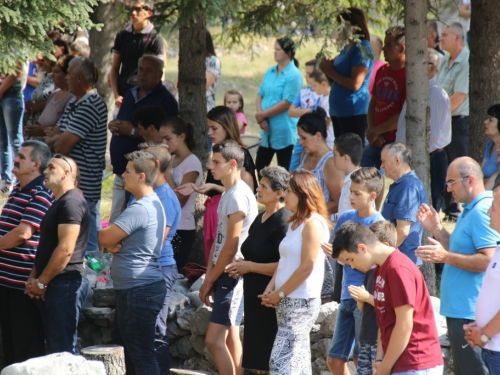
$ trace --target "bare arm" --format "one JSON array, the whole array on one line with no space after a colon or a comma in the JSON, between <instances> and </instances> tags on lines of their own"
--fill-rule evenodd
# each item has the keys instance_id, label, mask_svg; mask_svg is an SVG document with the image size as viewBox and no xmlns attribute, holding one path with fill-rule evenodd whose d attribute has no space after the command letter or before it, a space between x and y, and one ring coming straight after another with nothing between
<instances>
[{"instance_id":1,"label":"bare arm","mask_svg":"<svg viewBox=\"0 0 500 375\"><path fill-rule=\"evenodd\" d=\"M471 18L471 10L469 5L467 4L462 3L461 8L460 6L459 13L460 17L465 18Z\"/></svg>"},{"instance_id":2,"label":"bare arm","mask_svg":"<svg viewBox=\"0 0 500 375\"><path fill-rule=\"evenodd\" d=\"M374 122L375 104L375 98L373 95L372 98L370 100L368 108L367 117L368 128L373 128L374 126Z\"/></svg>"},{"instance_id":3,"label":"bare arm","mask_svg":"<svg viewBox=\"0 0 500 375\"><path fill-rule=\"evenodd\" d=\"M112 63L110 70L109 76L110 80L110 85L114 95L115 99L121 97L118 90L118 79L120 71L121 63L121 56L117 54L113 54Z\"/></svg>"},{"instance_id":4,"label":"bare arm","mask_svg":"<svg viewBox=\"0 0 500 375\"><path fill-rule=\"evenodd\" d=\"M16 82L17 78L15 75L10 74L10 75L7 76L0 85L0 98L2 98L2 97L7 90Z\"/></svg>"},{"instance_id":5,"label":"bare arm","mask_svg":"<svg viewBox=\"0 0 500 375\"><path fill-rule=\"evenodd\" d=\"M462 254L451 251L447 252L444 259L444 263L449 264L458 268L474 272L485 272L496 248L486 248L477 251L477 253L473 254Z\"/></svg>"},{"instance_id":6,"label":"bare arm","mask_svg":"<svg viewBox=\"0 0 500 375\"><path fill-rule=\"evenodd\" d=\"M326 202L328 211L330 214L338 212L338 206L342 189L344 182L345 174L337 169L334 163L333 158L330 158L325 165L324 170L325 179L328 190L330 193L330 201Z\"/></svg>"},{"instance_id":7,"label":"bare arm","mask_svg":"<svg viewBox=\"0 0 500 375\"><path fill-rule=\"evenodd\" d=\"M171 173L171 168L169 167L165 173L165 177L170 186L174 191L175 192L177 197L178 197L181 207L184 207L188 200L190 195L185 196L175 191L177 187L174 182ZM183 175L183 177L180 185L188 184L192 183L195 184L197 179L199 175L199 173L195 171L191 171Z\"/></svg>"},{"instance_id":8,"label":"bare arm","mask_svg":"<svg viewBox=\"0 0 500 375\"><path fill-rule=\"evenodd\" d=\"M397 232L397 242L396 247L399 247L409 235L411 225L411 221L400 220L396 220L397 224L396 228Z\"/></svg>"},{"instance_id":9,"label":"bare arm","mask_svg":"<svg viewBox=\"0 0 500 375\"><path fill-rule=\"evenodd\" d=\"M452 112L458 108L464 101L467 97L468 94L464 93L456 92L450 96L451 109L451 113Z\"/></svg>"},{"instance_id":10,"label":"bare arm","mask_svg":"<svg viewBox=\"0 0 500 375\"><path fill-rule=\"evenodd\" d=\"M60 153L64 155L69 155L69 154L81 139L78 135L72 133L66 130L54 144L54 149L56 153Z\"/></svg>"},{"instance_id":11,"label":"bare arm","mask_svg":"<svg viewBox=\"0 0 500 375\"><path fill-rule=\"evenodd\" d=\"M116 245L120 243L124 238L128 236L126 232L116 224L112 224L106 228L102 229L99 233L98 241L101 246L108 249L108 251L113 252L109 250L116 247Z\"/></svg>"},{"instance_id":12,"label":"bare arm","mask_svg":"<svg viewBox=\"0 0 500 375\"><path fill-rule=\"evenodd\" d=\"M351 76L345 76L337 73L332 63L330 71L329 69L327 76L340 85L349 90L356 91L360 89L366 76L368 72L368 67L362 66L355 66L351 68Z\"/></svg>"},{"instance_id":13,"label":"bare arm","mask_svg":"<svg viewBox=\"0 0 500 375\"><path fill-rule=\"evenodd\" d=\"M296 106L292 104L289 109L288 113L289 117L293 118L300 117L303 115L311 112L311 109L309 108L301 108Z\"/></svg>"},{"instance_id":14,"label":"bare arm","mask_svg":"<svg viewBox=\"0 0 500 375\"><path fill-rule=\"evenodd\" d=\"M215 82L216 78L215 74L214 74L210 72L206 72L206 90L208 90L212 85Z\"/></svg>"},{"instance_id":15,"label":"bare arm","mask_svg":"<svg viewBox=\"0 0 500 375\"><path fill-rule=\"evenodd\" d=\"M53 278L61 273L67 265L73 254L80 230L81 226L77 224L58 224L58 244L42 274L38 278L39 282L47 285Z\"/></svg>"},{"instance_id":16,"label":"bare arm","mask_svg":"<svg viewBox=\"0 0 500 375\"><path fill-rule=\"evenodd\" d=\"M263 119L275 116L282 113L286 111L290 108L291 104L291 103L286 100L283 100L269 108L264 111L259 112L263 118Z\"/></svg>"},{"instance_id":17,"label":"bare arm","mask_svg":"<svg viewBox=\"0 0 500 375\"><path fill-rule=\"evenodd\" d=\"M4 250L13 248L18 246L24 243L31 238L37 229L33 226L25 223L20 223L17 227L13 229L0 238L0 250Z\"/></svg>"}]
</instances>

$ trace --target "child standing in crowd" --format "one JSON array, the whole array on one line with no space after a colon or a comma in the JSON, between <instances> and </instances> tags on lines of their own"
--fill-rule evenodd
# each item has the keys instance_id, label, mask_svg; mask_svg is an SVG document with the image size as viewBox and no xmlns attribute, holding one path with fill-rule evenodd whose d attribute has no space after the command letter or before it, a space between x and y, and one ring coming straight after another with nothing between
<instances>
[{"instance_id":1,"label":"child standing in crowd","mask_svg":"<svg viewBox=\"0 0 500 375\"><path fill-rule=\"evenodd\" d=\"M353 356L357 365L359 332L361 321L361 312L358 308L356 302L348 292L348 286L353 285L359 286L363 284L364 274L358 270L352 268L346 263L343 267L343 274L341 296L341 302L338 313L337 320L331 347L327 358L328 366L334 375L347 373L346 364L349 359L355 342ZM384 219L380 213L375 211L374 202L382 188L382 177L376 168L370 167L368 168L361 168L351 174L350 202L353 209L345 212L340 216L335 227L333 234L347 221L354 221L369 225ZM331 252L324 246L325 253L331 257Z\"/></svg>"},{"instance_id":2,"label":"child standing in crowd","mask_svg":"<svg viewBox=\"0 0 500 375\"><path fill-rule=\"evenodd\" d=\"M360 223L351 221L343 224L338 230L333 242L332 256L340 261L363 272L369 271L373 264L377 265L374 272L374 304L379 328L376 358L373 365L373 374L414 374L443 375L443 360L431 300L422 273L408 257L393 247L380 242L375 234L366 226Z\"/></svg>"},{"instance_id":3,"label":"child standing in crowd","mask_svg":"<svg viewBox=\"0 0 500 375\"><path fill-rule=\"evenodd\" d=\"M373 275L375 267L373 266L364 276L363 286L349 285L348 290L354 300L356 300L358 308L362 312L362 316L359 340L359 353L357 371L357 375L372 375L372 365L376 359L377 347L377 339L378 329L374 307L374 302L373 289L374 279ZM395 247L397 242L397 232L395 227L389 222L384 220L376 222L369 227L371 231L375 233L379 241L388 246Z\"/></svg>"},{"instance_id":4,"label":"child standing in crowd","mask_svg":"<svg viewBox=\"0 0 500 375\"><path fill-rule=\"evenodd\" d=\"M200 300L213 308L205 341L206 345L213 356L220 374L232 374L243 375L242 363L242 347L239 334L239 328L243 313L243 282L241 278L233 279L229 274L224 272L226 266L243 257L241 251L241 245L248 236L248 231L258 212L257 205L252 189L241 179L241 170L243 166L245 155L242 147L237 141L227 140L213 145L213 152L209 167L214 179L221 181L225 189L220 200L217 211L218 215L217 236L211 248L205 280L199 291ZM213 303L209 299L213 295Z\"/></svg>"},{"instance_id":5,"label":"child standing in crowd","mask_svg":"<svg viewBox=\"0 0 500 375\"><path fill-rule=\"evenodd\" d=\"M334 144L334 134L329 113L329 98L331 87L326 77L323 73L319 71L315 71L309 75L309 80L312 90L318 95L318 99L315 108L320 107L324 109L327 115L326 122L327 127L326 131L327 133L326 142L329 147L333 150Z\"/></svg>"},{"instance_id":6,"label":"child standing in crowd","mask_svg":"<svg viewBox=\"0 0 500 375\"><path fill-rule=\"evenodd\" d=\"M228 90L224 97L224 106L231 108L234 112L238 121L238 127L240 131L240 134L245 134L246 127L248 123L247 118L243 111L244 107L244 102L243 97L241 92L236 90Z\"/></svg>"},{"instance_id":7,"label":"child standing in crowd","mask_svg":"<svg viewBox=\"0 0 500 375\"><path fill-rule=\"evenodd\" d=\"M305 63L305 77L307 84L300 92L294 103L290 107L288 113L290 117L300 117L305 114L311 112L311 110L315 108L318 101L318 96L311 87L309 75L316 70L316 65L317 61L314 59ZM298 168L300 160L300 156L303 152L303 148L299 141L299 137L297 135L297 141L295 145L289 170L293 171Z\"/></svg>"}]
</instances>

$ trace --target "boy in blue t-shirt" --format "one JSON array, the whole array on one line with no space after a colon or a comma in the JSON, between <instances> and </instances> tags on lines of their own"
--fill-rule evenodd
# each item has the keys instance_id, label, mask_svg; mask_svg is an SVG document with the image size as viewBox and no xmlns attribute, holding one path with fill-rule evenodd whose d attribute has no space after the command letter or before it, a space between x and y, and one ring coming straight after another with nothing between
<instances>
[{"instance_id":1,"label":"boy in blue t-shirt","mask_svg":"<svg viewBox=\"0 0 500 375\"><path fill-rule=\"evenodd\" d=\"M299 117L310 112L316 108L320 96L311 88L310 75L311 74L316 71L316 66L317 60L313 59L305 63L305 78L308 86L304 87L300 92L294 103L290 107L288 113L291 118ZM300 156L303 152L303 148L299 141L299 137L297 135L297 141L295 145L289 169L289 171L294 171L299 166Z\"/></svg>"},{"instance_id":2,"label":"boy in blue t-shirt","mask_svg":"<svg viewBox=\"0 0 500 375\"><path fill-rule=\"evenodd\" d=\"M342 281L341 302L337 317L337 321L331 347L328 355L327 362L330 369L334 374L343 374L348 372L346 364L349 359L354 346L353 356L356 366L358 355L358 341L362 314L348 290L348 286L354 285L359 286L363 285L364 273L354 269L344 264ZM374 202L382 188L383 181L378 169L371 167L358 169L351 174L350 201L352 209L343 213L339 218L334 229L333 234L347 221L355 221L368 226L376 222L384 220L383 216L374 209ZM331 252L325 249L325 253L331 257Z\"/></svg>"},{"instance_id":3,"label":"boy in blue t-shirt","mask_svg":"<svg viewBox=\"0 0 500 375\"><path fill-rule=\"evenodd\" d=\"M357 375L372 375L372 365L376 359L378 328L375 309L373 292L374 288L374 266L365 274L362 286L349 285L348 290L354 300L356 300L358 309L362 312L362 316L359 339L359 347L357 371ZM378 240L388 246L395 247L397 243L397 232L395 227L388 221L379 221L369 226L370 230L377 236Z\"/></svg>"}]
</instances>

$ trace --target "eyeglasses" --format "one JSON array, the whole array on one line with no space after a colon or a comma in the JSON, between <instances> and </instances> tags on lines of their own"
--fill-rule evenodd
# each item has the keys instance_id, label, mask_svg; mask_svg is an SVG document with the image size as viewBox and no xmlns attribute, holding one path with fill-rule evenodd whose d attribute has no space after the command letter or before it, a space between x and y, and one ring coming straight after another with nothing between
<instances>
[{"instance_id":1,"label":"eyeglasses","mask_svg":"<svg viewBox=\"0 0 500 375\"><path fill-rule=\"evenodd\" d=\"M129 9L130 13L133 13L135 11L137 13L138 13L143 10L149 11L150 10L147 6L144 6L140 7L130 7Z\"/></svg>"},{"instance_id":2,"label":"eyeglasses","mask_svg":"<svg viewBox=\"0 0 500 375\"><path fill-rule=\"evenodd\" d=\"M462 182L470 177L469 175L467 176L466 176L462 178L456 180L452 180L448 182L446 182L447 187L450 188L456 183L460 181L462 181Z\"/></svg>"},{"instance_id":3,"label":"eyeglasses","mask_svg":"<svg viewBox=\"0 0 500 375\"><path fill-rule=\"evenodd\" d=\"M70 163L66 157L63 155L58 153L53 155L54 158L61 159L67 163L70 168L71 173L72 171L72 167Z\"/></svg>"}]
</instances>

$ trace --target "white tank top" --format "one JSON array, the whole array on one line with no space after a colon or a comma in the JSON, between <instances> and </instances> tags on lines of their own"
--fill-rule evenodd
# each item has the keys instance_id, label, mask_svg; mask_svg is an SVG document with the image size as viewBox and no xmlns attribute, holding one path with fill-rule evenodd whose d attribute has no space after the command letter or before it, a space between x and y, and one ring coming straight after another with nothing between
<instances>
[{"instance_id":1,"label":"white tank top","mask_svg":"<svg viewBox=\"0 0 500 375\"><path fill-rule=\"evenodd\" d=\"M302 232L306 223L303 223L293 231L290 223L286 235L279 246L280 258L277 270L275 284L275 289L278 290L284 284L285 284L301 263L302 239ZM301 298L305 299L314 298L321 298L321 292L324 275L324 266L325 256L323 251L320 247L317 257L315 261L313 270L309 276L300 286L287 296L293 298ZM320 214L313 213L308 220L316 219L321 222L323 227L322 242L328 242L330 235L326 221Z\"/></svg>"}]
</instances>

